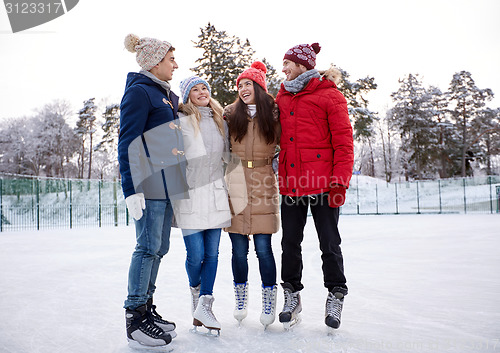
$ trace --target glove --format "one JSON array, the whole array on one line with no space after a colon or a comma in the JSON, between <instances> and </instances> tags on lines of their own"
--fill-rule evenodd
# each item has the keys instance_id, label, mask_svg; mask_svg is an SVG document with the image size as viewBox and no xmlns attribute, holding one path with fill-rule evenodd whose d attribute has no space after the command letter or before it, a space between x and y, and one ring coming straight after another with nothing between
<instances>
[{"instance_id":1,"label":"glove","mask_svg":"<svg viewBox=\"0 0 500 353\"><path fill-rule=\"evenodd\" d=\"M144 194L142 193L139 193L128 196L125 200L126 204L130 214L135 220L138 220L142 218L143 214L143 210L146 208Z\"/></svg>"},{"instance_id":2,"label":"glove","mask_svg":"<svg viewBox=\"0 0 500 353\"><path fill-rule=\"evenodd\" d=\"M329 191L328 202L330 207L335 208L342 206L345 202L345 199L346 189L343 185L335 184L331 187L330 193Z\"/></svg>"}]
</instances>

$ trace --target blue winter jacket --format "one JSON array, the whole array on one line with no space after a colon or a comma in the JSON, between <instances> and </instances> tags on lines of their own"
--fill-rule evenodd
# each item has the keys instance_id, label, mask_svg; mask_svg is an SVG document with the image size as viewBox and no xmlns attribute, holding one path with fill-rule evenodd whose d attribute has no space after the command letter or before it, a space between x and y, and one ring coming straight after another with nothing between
<instances>
[{"instance_id":1,"label":"blue winter jacket","mask_svg":"<svg viewBox=\"0 0 500 353\"><path fill-rule=\"evenodd\" d=\"M177 115L178 98L172 91L167 97L167 91L148 77L139 73L129 73L127 77L125 92L121 102L120 129L118 144L118 158L122 180L122 187L125 198L136 193L144 193L146 199L163 200L170 198L175 199L186 198L188 188L185 174L186 160L183 154L184 148L180 126Z\"/></svg>"}]
</instances>

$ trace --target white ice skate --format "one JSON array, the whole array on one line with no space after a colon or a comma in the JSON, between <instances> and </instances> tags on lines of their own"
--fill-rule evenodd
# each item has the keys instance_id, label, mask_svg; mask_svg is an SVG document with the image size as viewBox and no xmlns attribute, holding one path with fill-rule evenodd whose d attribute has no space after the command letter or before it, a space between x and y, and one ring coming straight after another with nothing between
<instances>
[{"instance_id":1,"label":"white ice skate","mask_svg":"<svg viewBox=\"0 0 500 353\"><path fill-rule=\"evenodd\" d=\"M260 322L264 325L264 329L275 321L276 302L277 286L275 285L271 287L262 287L262 312L260 318Z\"/></svg>"},{"instance_id":2,"label":"white ice skate","mask_svg":"<svg viewBox=\"0 0 500 353\"><path fill-rule=\"evenodd\" d=\"M195 287L190 287L191 297L191 309L193 317L198 304L200 291L200 286L202 285L199 285Z\"/></svg>"},{"instance_id":3,"label":"white ice skate","mask_svg":"<svg viewBox=\"0 0 500 353\"><path fill-rule=\"evenodd\" d=\"M238 322L240 326L242 321L247 316L248 312L247 308L248 304L248 289L249 287L248 282L238 284L234 283L235 301L235 308L233 314L234 318L239 321Z\"/></svg>"},{"instance_id":4,"label":"white ice skate","mask_svg":"<svg viewBox=\"0 0 500 353\"><path fill-rule=\"evenodd\" d=\"M199 297L199 301L196 309L193 316L193 324L194 326L191 332L208 336L216 337L220 336L221 325L217 320L212 310L212 305L215 298L211 295L203 295ZM199 327L203 327L207 329L207 332L197 330Z\"/></svg>"}]
</instances>

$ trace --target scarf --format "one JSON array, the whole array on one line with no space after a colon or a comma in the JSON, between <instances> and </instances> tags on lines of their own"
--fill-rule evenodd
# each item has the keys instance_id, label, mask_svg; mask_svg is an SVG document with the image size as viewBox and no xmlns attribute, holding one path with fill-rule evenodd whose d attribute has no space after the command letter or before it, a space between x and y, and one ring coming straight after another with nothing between
<instances>
[{"instance_id":1,"label":"scarf","mask_svg":"<svg viewBox=\"0 0 500 353\"><path fill-rule=\"evenodd\" d=\"M163 88L164 88L167 93L167 97L170 97L170 93L171 87L169 83L165 81L163 81L157 78L155 75L148 71L142 70L140 70L139 73L144 75L151 79L154 82L158 84Z\"/></svg>"},{"instance_id":2,"label":"scarf","mask_svg":"<svg viewBox=\"0 0 500 353\"><path fill-rule=\"evenodd\" d=\"M312 69L305 72L293 80L289 81L284 81L283 83L286 91L290 92L291 93L297 93L304 89L312 78L320 78L320 74L319 73L316 69Z\"/></svg>"}]
</instances>

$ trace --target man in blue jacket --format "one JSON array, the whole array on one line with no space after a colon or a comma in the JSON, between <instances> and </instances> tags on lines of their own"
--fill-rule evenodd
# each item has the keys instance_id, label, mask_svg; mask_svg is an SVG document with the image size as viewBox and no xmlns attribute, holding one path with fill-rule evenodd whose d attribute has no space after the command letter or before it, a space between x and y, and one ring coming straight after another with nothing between
<instances>
[{"instance_id":1,"label":"man in blue jacket","mask_svg":"<svg viewBox=\"0 0 500 353\"><path fill-rule=\"evenodd\" d=\"M132 346L167 346L175 336L175 324L164 319L156 312L153 300L156 279L161 259L169 251L170 232L173 213L171 202L172 198L184 198L187 187L185 179L185 159L183 155L183 145L177 116L178 98L170 89L169 83L177 66L174 55L174 49L170 43L152 38L143 38L130 34L125 39L125 47L131 52L136 53L136 60L142 69L137 73L128 73L125 91L121 104L120 131L118 143L118 156L124 196L129 213L134 218L136 231L136 245L130 265L128 281L128 295L124 305L126 316L127 338Z\"/></svg>"}]
</instances>

